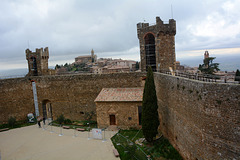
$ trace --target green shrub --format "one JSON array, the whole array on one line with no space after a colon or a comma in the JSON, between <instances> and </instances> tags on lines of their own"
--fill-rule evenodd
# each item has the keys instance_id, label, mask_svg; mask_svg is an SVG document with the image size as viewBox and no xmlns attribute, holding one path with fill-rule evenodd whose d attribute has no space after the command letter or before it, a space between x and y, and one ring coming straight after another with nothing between
<instances>
[{"instance_id":1,"label":"green shrub","mask_svg":"<svg viewBox=\"0 0 240 160\"><path fill-rule=\"evenodd\" d=\"M62 113L57 119L56 121L60 124L63 124L65 119L64 115Z\"/></svg>"},{"instance_id":2,"label":"green shrub","mask_svg":"<svg viewBox=\"0 0 240 160\"><path fill-rule=\"evenodd\" d=\"M16 123L16 118L11 116L8 120L8 124L10 128L11 126L13 128Z\"/></svg>"},{"instance_id":3,"label":"green shrub","mask_svg":"<svg viewBox=\"0 0 240 160\"><path fill-rule=\"evenodd\" d=\"M72 121L69 119L65 119L64 122L64 124L72 124Z\"/></svg>"}]
</instances>

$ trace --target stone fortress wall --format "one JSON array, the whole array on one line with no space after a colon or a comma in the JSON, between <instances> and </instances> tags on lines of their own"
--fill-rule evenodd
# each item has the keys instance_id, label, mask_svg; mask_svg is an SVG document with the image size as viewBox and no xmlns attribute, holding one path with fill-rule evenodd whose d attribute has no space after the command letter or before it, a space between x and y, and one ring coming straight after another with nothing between
<instances>
[{"instance_id":1,"label":"stone fortress wall","mask_svg":"<svg viewBox=\"0 0 240 160\"><path fill-rule=\"evenodd\" d=\"M74 120L84 120L86 112L90 113L91 111L96 112L95 104L94 100L100 92L102 88L131 87L142 87L142 77L146 75L143 73L120 73L118 74L104 74L98 75L94 74L74 75L48 76L35 76L30 78L36 82L37 89L38 103L40 114L42 117L42 105L45 103L51 103L52 109L53 119L56 119L59 115L63 114L67 118ZM17 120L26 119L27 113L34 113L34 104L32 86L31 81L27 78L17 78L11 79L0 80L0 123L7 122L9 117L12 116L16 117ZM92 120L96 120L95 115Z\"/></svg>"},{"instance_id":2,"label":"stone fortress wall","mask_svg":"<svg viewBox=\"0 0 240 160\"><path fill-rule=\"evenodd\" d=\"M186 159L200 160L203 159L240 159L240 85L236 84L219 84L215 83L198 81L159 73L154 73L159 110L160 124L159 129L163 132L164 136L168 138L171 143L181 154Z\"/></svg>"},{"instance_id":3,"label":"stone fortress wall","mask_svg":"<svg viewBox=\"0 0 240 160\"><path fill-rule=\"evenodd\" d=\"M240 85L234 84L218 84L214 83L197 81L163 74L159 73L155 73L155 81L159 107L160 129L185 159L239 159L240 141ZM51 103L53 115L54 119L61 114L73 120L84 120L84 113L96 110L94 101L102 88L133 87L142 87L142 77L146 76L146 73L114 73L116 74L88 75L40 76L31 78L36 81L40 115L42 115L42 106L44 102ZM34 111L34 106L32 89L32 85L28 78L18 78L12 79L0 80L0 123L6 122L10 116L14 116L18 120L25 119L27 114Z\"/></svg>"}]
</instances>

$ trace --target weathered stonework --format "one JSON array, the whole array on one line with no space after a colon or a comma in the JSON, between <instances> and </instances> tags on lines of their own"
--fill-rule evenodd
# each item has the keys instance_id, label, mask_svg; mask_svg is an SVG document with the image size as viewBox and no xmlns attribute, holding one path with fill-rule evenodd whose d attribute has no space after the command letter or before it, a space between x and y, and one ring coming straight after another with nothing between
<instances>
[{"instance_id":1,"label":"weathered stonework","mask_svg":"<svg viewBox=\"0 0 240 160\"><path fill-rule=\"evenodd\" d=\"M143 96L143 92L144 88L142 87L140 88L103 88L95 100L96 106L97 119L98 127L103 128L107 127L111 125L114 125L122 129L135 128L139 128L139 125L141 125L142 103Z\"/></svg>"},{"instance_id":2,"label":"weathered stonework","mask_svg":"<svg viewBox=\"0 0 240 160\"><path fill-rule=\"evenodd\" d=\"M224 84L198 81L159 73L154 73L159 108L160 130L169 140L185 159L240 159L239 151L240 147L240 84ZM44 76L30 77L36 81L40 115L42 115L42 106L51 104L54 119L61 114L73 120L83 120L85 115L80 112L89 112L93 111L96 112L96 106L94 101L102 88L124 88L139 87L143 86L142 79L147 74L143 73L117 73L119 74L85 75ZM31 83L28 78L10 79L0 80L0 123L6 122L11 115L18 119L16 120L25 119L27 114L34 111L34 103ZM112 104L103 102L98 104L102 110L106 109L109 112L121 112L116 118L120 118L122 122L117 125L124 126L138 126L138 121L134 116L137 112L136 106L142 103L117 103ZM102 115L97 116L103 121L110 115ZM132 120L127 119L132 115ZM96 119L96 116L92 119Z\"/></svg>"},{"instance_id":3,"label":"weathered stonework","mask_svg":"<svg viewBox=\"0 0 240 160\"><path fill-rule=\"evenodd\" d=\"M170 68L171 66L174 71L176 68L175 64L176 60L175 53L175 42L176 26L176 22L174 19L170 19L168 24L164 24L162 20L158 17L156 17L156 24L154 25L149 25L149 23L138 23L137 26L137 30L140 47L141 65L141 70L146 72L146 68L148 65L152 66L153 70L159 71L162 70L169 70L169 66ZM148 53L147 43L148 45L148 36L154 35L154 40L155 48L155 55L154 55L156 59L155 62L154 62L150 60L152 62L147 62L148 60L147 56L153 54L150 50Z\"/></svg>"},{"instance_id":4,"label":"weathered stonework","mask_svg":"<svg viewBox=\"0 0 240 160\"><path fill-rule=\"evenodd\" d=\"M122 129L136 128L140 128L139 123L138 110L138 106L142 106L142 103L140 102L96 102L96 107L97 117L98 127L103 128L110 126L110 122L109 115L115 115L116 119L116 126L117 126Z\"/></svg>"},{"instance_id":5,"label":"weathered stonework","mask_svg":"<svg viewBox=\"0 0 240 160\"><path fill-rule=\"evenodd\" d=\"M136 87L142 87L142 77L146 75L143 73L117 73L115 74L108 74L96 75L92 74L76 75L48 76L35 76L30 78L36 82L39 109L41 117L43 114L43 105L47 108L51 105L52 109L52 113L53 119L56 119L60 114L64 114L65 118L68 118L72 120L84 120L86 113L92 112L96 113L96 109L94 101L102 88L115 87L121 87L125 88ZM7 122L9 117L13 116L17 118L17 120L26 119L26 114L34 112L34 105L32 87L31 83L28 78L20 78L0 80L0 123ZM96 120L96 116L93 116L93 120ZM50 114L46 116L51 117Z\"/></svg>"},{"instance_id":6,"label":"weathered stonework","mask_svg":"<svg viewBox=\"0 0 240 160\"><path fill-rule=\"evenodd\" d=\"M26 49L26 58L28 62L28 67L29 71L28 76L36 76L49 75L53 75L55 74L55 70L48 69L48 65L49 53L48 47L44 48L36 49L36 52L33 52L28 49Z\"/></svg>"},{"instance_id":7,"label":"weathered stonework","mask_svg":"<svg viewBox=\"0 0 240 160\"><path fill-rule=\"evenodd\" d=\"M234 84L222 84L198 81L159 73L154 73L158 101L160 122L160 130L170 141L173 145L181 154L186 159L190 159L194 160L199 159L240 159L240 85Z\"/></svg>"}]
</instances>

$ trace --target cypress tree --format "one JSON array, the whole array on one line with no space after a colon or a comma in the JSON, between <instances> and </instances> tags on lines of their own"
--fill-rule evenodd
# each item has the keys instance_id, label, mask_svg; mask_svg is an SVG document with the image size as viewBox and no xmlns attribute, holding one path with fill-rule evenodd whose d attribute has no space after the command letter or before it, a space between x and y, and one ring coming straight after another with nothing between
<instances>
[{"instance_id":1,"label":"cypress tree","mask_svg":"<svg viewBox=\"0 0 240 160\"><path fill-rule=\"evenodd\" d=\"M158 110L157 99L154 81L153 73L151 67L148 67L147 77L146 79L143 96L142 111L142 126L143 134L145 138L148 142L153 142L153 138L155 137L158 132L159 121Z\"/></svg>"}]
</instances>

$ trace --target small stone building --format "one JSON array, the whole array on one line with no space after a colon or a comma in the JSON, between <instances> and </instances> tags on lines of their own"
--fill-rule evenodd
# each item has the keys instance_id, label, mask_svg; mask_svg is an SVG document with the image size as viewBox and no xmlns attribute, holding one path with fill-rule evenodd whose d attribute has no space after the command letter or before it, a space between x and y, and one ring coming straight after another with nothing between
<instances>
[{"instance_id":1,"label":"small stone building","mask_svg":"<svg viewBox=\"0 0 240 160\"><path fill-rule=\"evenodd\" d=\"M96 106L97 120L98 126L99 128L103 128L107 127L111 125L115 125L120 128L123 129L133 128L137 128L141 127L142 102L143 92L143 88L103 88L95 100Z\"/></svg>"}]
</instances>

